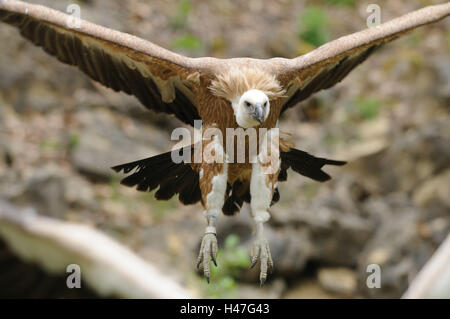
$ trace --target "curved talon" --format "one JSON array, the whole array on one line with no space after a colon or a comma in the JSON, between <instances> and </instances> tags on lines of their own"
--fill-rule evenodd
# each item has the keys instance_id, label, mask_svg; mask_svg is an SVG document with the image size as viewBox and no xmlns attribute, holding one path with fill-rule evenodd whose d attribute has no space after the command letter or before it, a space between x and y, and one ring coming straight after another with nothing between
<instances>
[{"instance_id":1,"label":"curved talon","mask_svg":"<svg viewBox=\"0 0 450 319\"><path fill-rule=\"evenodd\" d=\"M218 247L216 235L215 233L205 233L205 234L202 240L199 255L197 261L197 267L198 269L202 263L203 265L203 269L204 275L208 283L210 282L210 261L209 256L217 268L217 262L216 262Z\"/></svg>"},{"instance_id":2,"label":"curved talon","mask_svg":"<svg viewBox=\"0 0 450 319\"><path fill-rule=\"evenodd\" d=\"M260 281L260 287L264 287L263 286L266 280L266 278L261 278Z\"/></svg>"},{"instance_id":3,"label":"curved talon","mask_svg":"<svg viewBox=\"0 0 450 319\"><path fill-rule=\"evenodd\" d=\"M265 238L258 238L253 244L251 250L251 263L250 268L254 267L259 259L261 261L260 276L260 285L263 286L266 281L268 273L272 273L273 269L273 262L270 251L269 244Z\"/></svg>"}]
</instances>

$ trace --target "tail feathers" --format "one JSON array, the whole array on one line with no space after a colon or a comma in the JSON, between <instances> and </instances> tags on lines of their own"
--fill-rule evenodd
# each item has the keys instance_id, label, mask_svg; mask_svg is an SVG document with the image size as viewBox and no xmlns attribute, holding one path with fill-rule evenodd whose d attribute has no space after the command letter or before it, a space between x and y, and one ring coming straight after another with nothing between
<instances>
[{"instance_id":1,"label":"tail feathers","mask_svg":"<svg viewBox=\"0 0 450 319\"><path fill-rule=\"evenodd\" d=\"M167 200L173 197L174 195L179 194L179 200L186 205L193 204L201 200L201 194L198 179L198 173L193 170L190 164L180 163L173 163L170 151L156 156L112 167L116 172L130 173L135 169L133 173L122 180L121 184L131 187L137 186L137 190L142 191L152 191L159 187L155 194L155 198L159 200ZM185 149L185 148L180 150L180 156Z\"/></svg>"},{"instance_id":2,"label":"tail feathers","mask_svg":"<svg viewBox=\"0 0 450 319\"><path fill-rule=\"evenodd\" d=\"M246 196L239 195L244 192L249 194L249 190L244 188L245 187L241 181L237 180L232 187L228 183L227 187L224 206L223 206L222 210L225 215L233 215L240 211Z\"/></svg>"},{"instance_id":3,"label":"tail feathers","mask_svg":"<svg viewBox=\"0 0 450 319\"><path fill-rule=\"evenodd\" d=\"M245 184L238 180L234 182L233 187L228 184L225 198L225 202L222 210L224 214L229 216L234 215L240 211L244 202L251 203L251 198L249 184ZM280 194L278 188L279 187L275 187L273 195L270 206L274 205L276 203L280 200Z\"/></svg>"},{"instance_id":4,"label":"tail feathers","mask_svg":"<svg viewBox=\"0 0 450 319\"><path fill-rule=\"evenodd\" d=\"M132 187L137 186L138 191L153 191L159 187L155 194L155 198L159 200L168 200L178 193L180 202L186 205L193 204L201 201L201 193L199 183L199 174L193 170L191 164L181 163L177 164L172 161L171 151L156 156L112 167L117 172L132 173L120 182L124 185ZM346 162L314 157L306 152L295 149L291 149L287 152L281 152L281 169L278 178L279 182L287 180L287 171L290 167L296 172L312 179L323 182L331 178L328 174L321 170L324 165L344 165ZM251 198L248 183L244 183L239 180L232 185L228 185L225 198L225 202L222 211L227 215L232 215L239 212L244 202L250 202ZM281 198L277 188L274 191L271 206ZM178 150L180 156L188 148Z\"/></svg>"},{"instance_id":5,"label":"tail feathers","mask_svg":"<svg viewBox=\"0 0 450 319\"><path fill-rule=\"evenodd\" d=\"M317 181L323 182L331 179L331 176L324 172L321 168L325 165L335 165L340 166L345 164L347 162L315 157L303 151L295 149L290 149L290 151L281 153L281 170L279 176L279 181L283 181L287 180L287 169L292 168L296 172L302 175L310 178Z\"/></svg>"}]
</instances>

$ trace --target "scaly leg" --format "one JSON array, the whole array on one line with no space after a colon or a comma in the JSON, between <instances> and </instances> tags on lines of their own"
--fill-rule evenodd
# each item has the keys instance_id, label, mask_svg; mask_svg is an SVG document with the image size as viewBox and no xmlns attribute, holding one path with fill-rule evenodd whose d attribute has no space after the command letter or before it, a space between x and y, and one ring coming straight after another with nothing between
<instances>
[{"instance_id":1,"label":"scaly leg","mask_svg":"<svg viewBox=\"0 0 450 319\"><path fill-rule=\"evenodd\" d=\"M203 213L207 220L207 226L201 244L199 255L197 261L197 268L203 266L204 275L209 283L210 279L210 256L216 267L217 265L216 259L218 248L216 232L216 222L224 204L225 195L227 184L227 166L222 145L215 139L209 142L209 146L214 149L213 154L224 160L218 162L210 163L205 162L201 164L200 176L200 187L202 194L202 200L205 210ZM208 151L208 144L206 144L206 150Z\"/></svg>"},{"instance_id":2,"label":"scaly leg","mask_svg":"<svg viewBox=\"0 0 450 319\"><path fill-rule=\"evenodd\" d=\"M273 263L268 242L264 235L263 226L270 218L269 210L275 186L277 181L280 165L278 143L278 129L270 129L265 138L266 140L256 161L252 166L252 171L250 187L251 199L251 213L256 226L256 238L251 249L251 267L254 267L259 258L261 262L260 277L261 286L266 282L268 270L270 272L273 268Z\"/></svg>"},{"instance_id":3,"label":"scaly leg","mask_svg":"<svg viewBox=\"0 0 450 319\"><path fill-rule=\"evenodd\" d=\"M198 258L197 259L197 268L199 268L201 264L203 267L204 275L209 284L210 278L210 257L217 268L217 261L216 261L218 249L216 230L215 224L217 217L215 212L208 211L210 212L205 211L204 214L207 219L207 226L202 240Z\"/></svg>"},{"instance_id":4,"label":"scaly leg","mask_svg":"<svg viewBox=\"0 0 450 319\"><path fill-rule=\"evenodd\" d=\"M270 251L269 243L265 237L263 231L263 222L256 222L256 238L252 246L251 251L251 269L255 266L259 258L261 260L260 277L260 282L261 286L264 284L267 278L267 274L272 271L274 266Z\"/></svg>"}]
</instances>

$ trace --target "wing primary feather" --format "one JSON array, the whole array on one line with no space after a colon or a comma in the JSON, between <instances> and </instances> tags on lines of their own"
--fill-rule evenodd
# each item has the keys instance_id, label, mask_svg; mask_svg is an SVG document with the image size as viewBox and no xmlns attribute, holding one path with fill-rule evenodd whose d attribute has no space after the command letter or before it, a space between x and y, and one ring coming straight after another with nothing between
<instances>
[{"instance_id":1,"label":"wing primary feather","mask_svg":"<svg viewBox=\"0 0 450 319\"><path fill-rule=\"evenodd\" d=\"M409 13L375 27L366 29L337 39L321 46L305 55L290 60L278 59L278 76L285 87L294 88L289 90L289 96L284 103L282 112L304 100L320 90L327 89L340 82L356 67L363 62L378 48L419 27L442 20L450 15L450 2L426 7Z\"/></svg>"},{"instance_id":2,"label":"wing primary feather","mask_svg":"<svg viewBox=\"0 0 450 319\"><path fill-rule=\"evenodd\" d=\"M330 160L330 159L315 157L311 155L306 152L295 149L291 149L290 151L281 153L281 169L278 178L279 181L285 181L287 178L287 169L290 168L294 171L302 175L310 178L317 181L323 182L332 178L321 169L324 165L335 165L340 166L347 163L344 161Z\"/></svg>"},{"instance_id":3,"label":"wing primary feather","mask_svg":"<svg viewBox=\"0 0 450 319\"><path fill-rule=\"evenodd\" d=\"M204 63L206 59L193 59L185 57L159 47L154 44L134 36L109 29L81 20L79 29L73 29L67 26L68 15L46 7L18 1L0 1L0 20L17 28L24 37L63 63L76 66L83 72L94 80L112 89L136 96L144 106L157 112L164 112L175 116L185 123L192 125L194 120L200 118L193 100L196 83L186 84L185 80L189 75L210 73L212 64ZM178 91L174 101L170 103L163 103L161 90L171 90L174 86L184 88ZM161 82L157 87L153 82L156 77L161 77Z\"/></svg>"},{"instance_id":4,"label":"wing primary feather","mask_svg":"<svg viewBox=\"0 0 450 319\"><path fill-rule=\"evenodd\" d=\"M149 158L115 166L111 168L118 173L122 171L126 174L136 170L132 174L122 179L121 184L132 187L137 185L137 190L142 191L152 191L159 187L155 194L156 200L167 200L171 198L176 194L179 194L179 200L186 205L193 204L201 200L201 194L198 181L199 177L197 172L194 171L189 163L174 163L172 160L171 152L167 152ZM191 152L193 146L189 146L174 151L181 154L191 148Z\"/></svg>"}]
</instances>

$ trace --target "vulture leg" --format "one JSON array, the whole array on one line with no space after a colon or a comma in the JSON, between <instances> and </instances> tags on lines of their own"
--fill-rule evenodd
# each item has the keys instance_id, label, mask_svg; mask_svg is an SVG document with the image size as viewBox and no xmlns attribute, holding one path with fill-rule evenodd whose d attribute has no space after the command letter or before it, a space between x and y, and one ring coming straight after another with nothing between
<instances>
[{"instance_id":1,"label":"vulture leg","mask_svg":"<svg viewBox=\"0 0 450 319\"><path fill-rule=\"evenodd\" d=\"M250 186L251 202L251 213L255 223L256 229L256 238L251 249L251 267L254 267L259 259L260 261L260 282L262 286L267 278L267 273L271 271L273 267L273 263L268 242L265 237L263 229L263 224L269 220L270 216L268 210L270 206L280 169L279 134L278 127L268 131L262 140L262 144L260 148L260 152L252 165L252 170Z\"/></svg>"},{"instance_id":2,"label":"vulture leg","mask_svg":"<svg viewBox=\"0 0 450 319\"><path fill-rule=\"evenodd\" d=\"M228 169L228 165L225 161L225 154L222 146L215 137L212 141L203 142L203 156L199 174L200 182L200 186L202 197L202 202L204 209L203 213L207 222L207 226L201 243L199 255L197 261L197 267L203 266L204 275L209 283L210 279L210 256L215 266L217 266L216 259L218 248L216 232L216 222L224 204L227 185Z\"/></svg>"}]
</instances>

